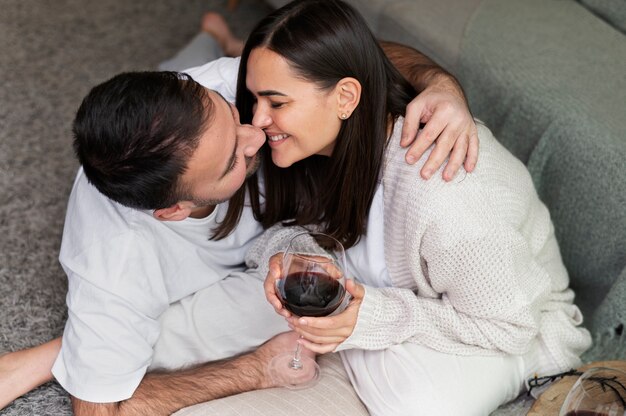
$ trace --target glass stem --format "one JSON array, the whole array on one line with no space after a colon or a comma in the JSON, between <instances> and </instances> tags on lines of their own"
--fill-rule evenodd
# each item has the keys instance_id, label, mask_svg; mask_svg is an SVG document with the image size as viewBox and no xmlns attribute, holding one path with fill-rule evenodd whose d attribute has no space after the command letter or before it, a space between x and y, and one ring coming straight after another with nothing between
<instances>
[{"instance_id":1,"label":"glass stem","mask_svg":"<svg viewBox=\"0 0 626 416\"><path fill-rule=\"evenodd\" d=\"M290 364L290 368L294 370L298 370L302 369L303 366L301 360L300 361L301 346L298 342L294 354L294 356Z\"/></svg>"}]
</instances>

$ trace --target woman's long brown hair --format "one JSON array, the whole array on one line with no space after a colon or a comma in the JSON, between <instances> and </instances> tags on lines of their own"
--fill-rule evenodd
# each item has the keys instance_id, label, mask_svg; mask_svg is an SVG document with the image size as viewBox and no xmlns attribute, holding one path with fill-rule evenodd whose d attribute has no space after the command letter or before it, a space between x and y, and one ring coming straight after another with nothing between
<instances>
[{"instance_id":1,"label":"woman's long brown hair","mask_svg":"<svg viewBox=\"0 0 626 416\"><path fill-rule=\"evenodd\" d=\"M338 239L348 248L356 244L365 232L369 210L379 181L386 144L388 123L404 113L406 106L415 94L415 90L404 79L385 56L364 20L352 7L339 0L305 0L292 2L263 19L252 32L244 48L238 76L237 103L242 123L250 123L253 115L254 98L245 85L248 57L254 48L265 47L284 57L299 76L325 90L332 89L341 78L353 77L362 84L361 101L348 120L343 121L331 157L312 156L298 162L287 168L280 168L271 163L271 151L267 143L262 147L264 187L264 195L260 195L257 174L248 179L246 189L242 188L230 202L227 216L216 232L216 238L228 234L239 220L245 199L245 191L249 192L254 215L266 228L278 222L301 225L319 225L322 230Z\"/></svg>"}]
</instances>

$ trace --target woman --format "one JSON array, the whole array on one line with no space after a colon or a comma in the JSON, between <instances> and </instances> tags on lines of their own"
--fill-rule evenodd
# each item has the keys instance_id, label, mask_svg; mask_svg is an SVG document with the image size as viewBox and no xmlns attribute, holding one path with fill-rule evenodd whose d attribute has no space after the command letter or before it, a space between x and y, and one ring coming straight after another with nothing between
<instances>
[{"instance_id":1,"label":"woman","mask_svg":"<svg viewBox=\"0 0 626 416\"><path fill-rule=\"evenodd\" d=\"M580 365L579 356L590 344L589 332L579 326L583 318L575 305L546 207L539 201L526 168L500 145L485 126L479 126L481 158L473 174L461 174L450 184L438 179L423 181L416 170L405 166L399 146L403 109L414 92L387 60L360 15L340 0L304 0L288 4L259 23L245 45L240 68L237 103L243 121L264 129L269 139L263 150L273 162L262 167L266 185L263 205L254 179L249 182L256 215L267 228L278 221L292 225L310 225L339 239L346 246L350 273L360 280L346 285L354 300L342 314L325 318L291 317L281 306L274 289L280 266L275 258L264 287L269 301L304 338L301 343L318 353L339 350L354 387L372 415L485 415L519 394L526 378L535 373L549 373ZM269 233L250 256L272 249Z\"/></svg>"}]
</instances>

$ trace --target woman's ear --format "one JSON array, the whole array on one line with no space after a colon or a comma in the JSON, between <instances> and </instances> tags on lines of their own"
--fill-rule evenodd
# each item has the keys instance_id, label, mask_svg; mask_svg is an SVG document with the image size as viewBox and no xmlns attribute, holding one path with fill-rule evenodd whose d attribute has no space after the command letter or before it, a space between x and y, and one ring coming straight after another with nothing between
<instances>
[{"instance_id":1,"label":"woman's ear","mask_svg":"<svg viewBox=\"0 0 626 416\"><path fill-rule=\"evenodd\" d=\"M351 77L347 77L342 79L337 83L336 88L338 103L338 117L343 120L349 118L359 104L361 95L361 85L359 81Z\"/></svg>"}]
</instances>

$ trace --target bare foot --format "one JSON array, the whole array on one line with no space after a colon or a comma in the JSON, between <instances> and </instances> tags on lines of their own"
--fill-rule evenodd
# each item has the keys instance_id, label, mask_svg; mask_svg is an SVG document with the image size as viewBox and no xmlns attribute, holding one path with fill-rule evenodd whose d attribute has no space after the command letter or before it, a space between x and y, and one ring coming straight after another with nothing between
<instances>
[{"instance_id":1,"label":"bare foot","mask_svg":"<svg viewBox=\"0 0 626 416\"><path fill-rule=\"evenodd\" d=\"M9 353L0 356L0 409L4 408L14 400L53 378L51 373L51 369L60 349L62 339L58 338L54 340L36 347Z\"/></svg>"},{"instance_id":2,"label":"bare foot","mask_svg":"<svg viewBox=\"0 0 626 416\"><path fill-rule=\"evenodd\" d=\"M243 49L244 43L242 40L233 35L227 23L219 13L209 12L203 16L201 30L208 33L216 39L222 48L226 56L235 57L240 56Z\"/></svg>"}]
</instances>

